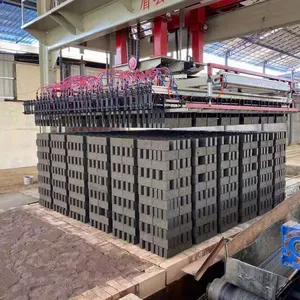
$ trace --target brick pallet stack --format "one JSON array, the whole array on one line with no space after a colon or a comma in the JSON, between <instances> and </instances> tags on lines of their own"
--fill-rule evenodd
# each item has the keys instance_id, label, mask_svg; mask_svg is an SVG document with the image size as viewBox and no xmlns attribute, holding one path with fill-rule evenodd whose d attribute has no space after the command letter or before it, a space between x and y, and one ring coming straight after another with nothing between
<instances>
[{"instance_id":1,"label":"brick pallet stack","mask_svg":"<svg viewBox=\"0 0 300 300\"><path fill-rule=\"evenodd\" d=\"M217 138L213 137L204 137L202 138L197 138L192 140L192 181L193 179L192 194L193 231L193 243L197 244L210 238L217 234Z\"/></svg>"},{"instance_id":2,"label":"brick pallet stack","mask_svg":"<svg viewBox=\"0 0 300 300\"><path fill-rule=\"evenodd\" d=\"M258 200L258 144L259 134L245 134L240 137L240 160L239 165L242 170L240 176L240 180L239 184L240 188L240 199L239 218L239 222L245 222L257 216L257 212L258 208L257 206Z\"/></svg>"},{"instance_id":3,"label":"brick pallet stack","mask_svg":"<svg viewBox=\"0 0 300 300\"><path fill-rule=\"evenodd\" d=\"M218 137L218 149L219 147L218 156L218 171L217 182L219 189L217 197L218 209L218 232L222 233L232 228L238 224L238 218L239 194L238 196L239 188L239 136L224 136L222 137Z\"/></svg>"},{"instance_id":4,"label":"brick pallet stack","mask_svg":"<svg viewBox=\"0 0 300 300\"><path fill-rule=\"evenodd\" d=\"M243 117L243 124L259 124L260 120L260 117L251 115L246 115L244 116Z\"/></svg>"},{"instance_id":5,"label":"brick pallet stack","mask_svg":"<svg viewBox=\"0 0 300 300\"><path fill-rule=\"evenodd\" d=\"M52 209L53 207L52 192L52 178L51 174L50 143L50 134L37 134L37 142L38 172L39 190L40 198L39 203L43 206L47 208Z\"/></svg>"},{"instance_id":6,"label":"brick pallet stack","mask_svg":"<svg viewBox=\"0 0 300 300\"><path fill-rule=\"evenodd\" d=\"M223 126L230 125L236 125L240 124L240 118L238 116L234 115L223 115L222 118L219 119L219 125Z\"/></svg>"},{"instance_id":7,"label":"brick pallet stack","mask_svg":"<svg viewBox=\"0 0 300 300\"><path fill-rule=\"evenodd\" d=\"M86 224L89 220L89 213L87 189L87 170L86 149L86 137L84 136L67 135L67 149L68 179L69 201L69 214L72 218L80 221Z\"/></svg>"},{"instance_id":8,"label":"brick pallet stack","mask_svg":"<svg viewBox=\"0 0 300 300\"><path fill-rule=\"evenodd\" d=\"M246 133L242 134L185 132L166 133L161 131L155 133L151 132L141 133L93 133L69 135L59 134L40 134L37 141L39 162L38 166L40 186L40 204L83 222L89 222L93 226L108 233L112 232L116 237L120 238L163 257L168 258L188 248L193 244L197 244L234 227L240 222L244 222L268 211L285 199L285 165L286 133Z\"/></svg>"},{"instance_id":9,"label":"brick pallet stack","mask_svg":"<svg viewBox=\"0 0 300 300\"><path fill-rule=\"evenodd\" d=\"M258 214L261 215L269 211L273 208L273 200L274 192L273 194L274 186L273 188L274 172L274 153L275 133L265 133L260 135L260 143L259 147L260 151L259 172L259 199Z\"/></svg>"},{"instance_id":10,"label":"brick pallet stack","mask_svg":"<svg viewBox=\"0 0 300 300\"><path fill-rule=\"evenodd\" d=\"M275 188L274 195L274 206L278 205L279 204L284 201L285 197L285 188L286 186L285 175L286 149L286 133L284 132L277 132L279 133L275 133L276 137L275 146L275 167L274 184Z\"/></svg>"},{"instance_id":11,"label":"brick pallet stack","mask_svg":"<svg viewBox=\"0 0 300 300\"><path fill-rule=\"evenodd\" d=\"M112 195L113 234L117 237L136 245L139 241L139 232L138 228L139 224L138 213L137 178L136 161L137 156L136 153L136 140L128 138L111 138L110 144L111 158L111 173Z\"/></svg>"},{"instance_id":12,"label":"brick pallet stack","mask_svg":"<svg viewBox=\"0 0 300 300\"><path fill-rule=\"evenodd\" d=\"M191 214L192 210L191 197L191 139L167 139L165 138L161 140L149 139L139 139L137 144L138 150L138 183L139 203L140 225L140 247L166 258L174 255L188 248L192 245L192 221Z\"/></svg>"},{"instance_id":13,"label":"brick pallet stack","mask_svg":"<svg viewBox=\"0 0 300 300\"><path fill-rule=\"evenodd\" d=\"M67 216L69 215L68 189L67 163L66 154L67 156L66 150L67 152L66 141L66 135L56 134L51 134L50 140L51 150L51 162L52 182L53 194L52 192L53 202L53 209L58 212Z\"/></svg>"},{"instance_id":14,"label":"brick pallet stack","mask_svg":"<svg viewBox=\"0 0 300 300\"><path fill-rule=\"evenodd\" d=\"M111 189L111 185L110 180L111 176L110 172L109 153L110 152L109 139L105 137L100 137L88 136L87 138L88 180L88 186L90 218L90 225L108 233L112 232L112 212Z\"/></svg>"}]
</instances>

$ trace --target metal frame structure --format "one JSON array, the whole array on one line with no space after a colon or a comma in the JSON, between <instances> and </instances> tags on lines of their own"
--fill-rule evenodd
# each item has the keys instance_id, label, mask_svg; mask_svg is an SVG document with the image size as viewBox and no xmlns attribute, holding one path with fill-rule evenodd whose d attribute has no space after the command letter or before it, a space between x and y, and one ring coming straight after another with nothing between
<instances>
[{"instance_id":1,"label":"metal frame structure","mask_svg":"<svg viewBox=\"0 0 300 300\"><path fill-rule=\"evenodd\" d=\"M123 40L119 38L115 41L119 46L113 48L114 39L111 35L116 29L121 30L125 28L147 20L153 21L153 46L149 47L149 41L145 39L141 40L140 45L142 56L165 56L168 51L177 51L177 56L181 59L181 49L185 49L187 44L191 44L193 49L193 55L196 61L202 62L203 51L225 57L227 62L229 58L251 63L257 65L282 71L286 71L298 65L298 60L300 56L297 52L299 26L295 25L300 21L299 17L295 12L300 4L295 0L244 1L230 0L174 1L168 0L146 1L142 0L94 1L83 2L76 0L68 0L51 9L45 0L39 0L37 6L40 16L29 23L24 24L23 28L45 44L50 60L42 58L41 61L52 64L57 57L59 49L70 45L85 43L85 47L93 47L111 53L111 58L118 48L117 63L123 63L128 61L125 57L126 48L123 31ZM280 45L274 43L274 39L281 41ZM50 67L42 67L43 73ZM233 40L228 38L244 36ZM38 7L46 7L42 12ZM285 30L281 28L293 24ZM169 33L169 43L165 42ZM117 37L122 37L121 33L117 33ZM203 50L204 43L208 45ZM52 83L46 80L42 83ZM110 23L105 22L109 17ZM261 24L260 19L266 20ZM44 74L44 78L50 77ZM229 22L232 26L228 27Z\"/></svg>"},{"instance_id":2,"label":"metal frame structure","mask_svg":"<svg viewBox=\"0 0 300 300\"><path fill-rule=\"evenodd\" d=\"M276 77L215 64L207 64L207 77L190 77L204 68L203 61L204 44L211 34L212 29L216 30L217 34L220 29L220 18L227 19L234 14L239 18L247 12L269 7L269 1L262 1L254 6L246 2L233 0L172 1L168 0L131 0L80 2L76 0L68 0L51 9L45 0L40 0L37 5L39 17L22 27L40 40L41 82L43 86L54 81L55 75L55 65L59 48L71 44L84 42L87 46L89 40L98 37L101 41L110 35L118 28L115 35L116 63L122 69L132 68L131 59L134 55L133 68L139 67L143 69L166 66L179 75L177 92L179 99L170 99L170 91L166 88L159 86L153 86L154 95L164 95L166 109L182 108L190 110L197 109L213 111L253 111L285 113L296 112L293 106L293 97L294 89L293 80ZM187 49L191 43L193 58L188 60L175 60L164 58L172 46L168 41L168 31L177 31L176 46L177 53L181 52L183 41L184 27L187 32ZM142 33L149 30L148 26L144 29L145 22L152 22L153 41L153 54L157 59L151 58L140 64L140 57L145 54L141 44L147 42ZM282 5L282 0L271 0L277 6ZM216 78L213 73L213 69L221 69ZM259 77L255 80L240 74ZM261 35L253 34L248 40ZM230 54L228 49L226 53L228 59ZM282 30L275 28L274 33ZM276 15L278 7L274 8ZM109 18L110 23L105 22ZM112 45L108 43L111 50Z\"/></svg>"}]
</instances>

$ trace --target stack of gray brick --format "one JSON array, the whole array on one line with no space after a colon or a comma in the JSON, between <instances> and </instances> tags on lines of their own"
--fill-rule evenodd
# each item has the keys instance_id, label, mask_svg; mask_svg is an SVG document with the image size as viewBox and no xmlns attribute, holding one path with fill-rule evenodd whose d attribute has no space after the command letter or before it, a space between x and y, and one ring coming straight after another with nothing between
<instances>
[{"instance_id":1,"label":"stack of gray brick","mask_svg":"<svg viewBox=\"0 0 300 300\"><path fill-rule=\"evenodd\" d=\"M138 190L139 196L140 234L140 247L166 258L170 257L188 248L192 245L192 222L191 183L191 139L171 139L163 138L162 140L158 139L139 139L137 143L138 151Z\"/></svg>"},{"instance_id":2,"label":"stack of gray brick","mask_svg":"<svg viewBox=\"0 0 300 300\"><path fill-rule=\"evenodd\" d=\"M40 198L39 203L46 208L53 209L52 187L51 165L50 152L51 154L50 147L50 134L37 134L37 141L36 139L37 148L38 166L37 164L38 170L39 192Z\"/></svg>"},{"instance_id":3,"label":"stack of gray brick","mask_svg":"<svg viewBox=\"0 0 300 300\"><path fill-rule=\"evenodd\" d=\"M222 233L230 229L238 224L238 216L239 206L238 208L239 198L239 136L232 135L228 136L218 137L218 166L217 183L219 188L217 197L218 209L218 232Z\"/></svg>"},{"instance_id":4,"label":"stack of gray brick","mask_svg":"<svg viewBox=\"0 0 300 300\"><path fill-rule=\"evenodd\" d=\"M206 240L216 235L217 233L217 137L203 137L192 140L192 186L193 236L193 243L197 244Z\"/></svg>"},{"instance_id":5,"label":"stack of gray brick","mask_svg":"<svg viewBox=\"0 0 300 300\"><path fill-rule=\"evenodd\" d=\"M231 125L239 125L240 123L240 119L239 115L232 115L231 118Z\"/></svg>"},{"instance_id":6,"label":"stack of gray brick","mask_svg":"<svg viewBox=\"0 0 300 300\"><path fill-rule=\"evenodd\" d=\"M239 186L240 187L239 208L239 222L243 223L256 217L258 209L257 207L258 199L258 153L259 134L247 134L240 136L240 163L239 163L241 170Z\"/></svg>"},{"instance_id":7,"label":"stack of gray brick","mask_svg":"<svg viewBox=\"0 0 300 300\"><path fill-rule=\"evenodd\" d=\"M200 115L198 114L196 118L196 122L195 126L198 127L203 127L207 126L207 116L205 115Z\"/></svg>"},{"instance_id":8,"label":"stack of gray brick","mask_svg":"<svg viewBox=\"0 0 300 300\"><path fill-rule=\"evenodd\" d=\"M68 178L69 204L69 214L72 218L80 221L86 224L89 220L89 213L87 189L87 173L86 146L86 136L67 135L67 154L68 172L67 170Z\"/></svg>"},{"instance_id":9,"label":"stack of gray brick","mask_svg":"<svg viewBox=\"0 0 300 300\"><path fill-rule=\"evenodd\" d=\"M270 115L268 117L268 123L270 124L275 123L275 116L273 115L274 116Z\"/></svg>"},{"instance_id":10,"label":"stack of gray brick","mask_svg":"<svg viewBox=\"0 0 300 300\"><path fill-rule=\"evenodd\" d=\"M236 115L221 115L220 118L220 124L218 124L224 126L229 125L236 125L240 124L240 117Z\"/></svg>"},{"instance_id":11,"label":"stack of gray brick","mask_svg":"<svg viewBox=\"0 0 300 300\"><path fill-rule=\"evenodd\" d=\"M257 116L249 115L245 115L244 118L244 122L242 123L247 124L259 124L260 122L260 118Z\"/></svg>"},{"instance_id":12,"label":"stack of gray brick","mask_svg":"<svg viewBox=\"0 0 300 300\"><path fill-rule=\"evenodd\" d=\"M167 128L179 128L179 122L178 115L174 113L170 114L165 119L164 127Z\"/></svg>"},{"instance_id":13,"label":"stack of gray brick","mask_svg":"<svg viewBox=\"0 0 300 300\"><path fill-rule=\"evenodd\" d=\"M109 142L109 138L97 136L87 136L87 146L88 154L87 152L88 166L88 191L89 197L90 219L90 225L107 233L112 232L112 212L111 189L111 179L109 155L110 149Z\"/></svg>"},{"instance_id":14,"label":"stack of gray brick","mask_svg":"<svg viewBox=\"0 0 300 300\"><path fill-rule=\"evenodd\" d=\"M52 185L53 209L58 212L67 216L69 215L69 210L68 187L68 177L67 170L66 135L60 134L51 134L50 142L51 148L51 161L52 181Z\"/></svg>"},{"instance_id":15,"label":"stack of gray brick","mask_svg":"<svg viewBox=\"0 0 300 300\"><path fill-rule=\"evenodd\" d=\"M277 132L279 133L275 133L275 157L274 161L275 167L274 165L275 170L274 174L274 184L275 188L274 195L274 206L276 206L285 200L285 191L286 183L285 179L286 171L285 167L286 159L286 132Z\"/></svg>"},{"instance_id":16,"label":"stack of gray brick","mask_svg":"<svg viewBox=\"0 0 300 300\"><path fill-rule=\"evenodd\" d=\"M269 117L267 116L261 116L261 124L265 124L269 123Z\"/></svg>"},{"instance_id":17,"label":"stack of gray brick","mask_svg":"<svg viewBox=\"0 0 300 300\"><path fill-rule=\"evenodd\" d=\"M179 128L187 128L192 126L192 114L189 113L182 115L182 113L179 119Z\"/></svg>"},{"instance_id":18,"label":"stack of gray brick","mask_svg":"<svg viewBox=\"0 0 300 300\"><path fill-rule=\"evenodd\" d=\"M259 197L258 214L261 215L267 212L273 208L274 186L273 187L274 181L273 183L274 177L274 162L275 140L274 142L275 137L275 133L266 133L260 134L260 138L259 147L260 151L259 160Z\"/></svg>"},{"instance_id":19,"label":"stack of gray brick","mask_svg":"<svg viewBox=\"0 0 300 300\"><path fill-rule=\"evenodd\" d=\"M231 125L231 119L230 115L225 115L220 118L220 124L218 124L224 126L228 125Z\"/></svg>"},{"instance_id":20,"label":"stack of gray brick","mask_svg":"<svg viewBox=\"0 0 300 300\"><path fill-rule=\"evenodd\" d=\"M208 114L207 119L207 126L217 126L218 124L218 115L210 114Z\"/></svg>"},{"instance_id":21,"label":"stack of gray brick","mask_svg":"<svg viewBox=\"0 0 300 300\"><path fill-rule=\"evenodd\" d=\"M134 133L118 134L87 134L83 135L45 134L38 135L37 141L39 162L40 204L84 222L89 222L92 226L134 244L140 243L140 247L166 258L170 257L196 244L208 239L254 217L258 214L263 214L284 200L286 133L244 134L239 135L226 133L201 134L176 132L164 133L141 132L138 136Z\"/></svg>"},{"instance_id":22,"label":"stack of gray brick","mask_svg":"<svg viewBox=\"0 0 300 300\"><path fill-rule=\"evenodd\" d=\"M277 115L276 118L276 123L286 123L287 121L287 117L284 115Z\"/></svg>"},{"instance_id":23,"label":"stack of gray brick","mask_svg":"<svg viewBox=\"0 0 300 300\"><path fill-rule=\"evenodd\" d=\"M112 203L113 231L113 235L130 243L137 244L139 241L139 232L138 228L139 224L138 217L138 206L137 183L137 179L136 160L137 156L136 151L136 140L129 138L110 138L111 168Z\"/></svg>"}]
</instances>

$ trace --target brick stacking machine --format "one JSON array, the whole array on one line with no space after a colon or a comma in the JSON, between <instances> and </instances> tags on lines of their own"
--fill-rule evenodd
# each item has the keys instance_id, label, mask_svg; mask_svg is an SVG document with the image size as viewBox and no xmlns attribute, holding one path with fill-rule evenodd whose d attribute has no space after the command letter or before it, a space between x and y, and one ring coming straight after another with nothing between
<instances>
[{"instance_id":1,"label":"brick stacking machine","mask_svg":"<svg viewBox=\"0 0 300 300\"><path fill-rule=\"evenodd\" d=\"M57 132L39 134L37 140L41 205L86 223L161 256L168 258L190 247L257 216L262 215L284 201L285 195L285 162L287 115L296 112L295 104L298 93L297 87L292 80L215 64L203 64L203 34L205 30L205 1L201 1L201 5L189 6L187 16L180 16L175 6L171 12L146 20L116 32L116 66L107 70L101 70L97 76L74 76L41 88L35 99L24 102L24 114L34 114L36 125ZM167 57L168 33L170 28L182 30L184 18L192 41L192 56L185 59ZM149 23L153 25L151 30L154 47L154 56L143 61L140 43L146 34ZM73 11L77 7L74 0L61 5L30 24L25 29L36 25L53 14L63 14L70 4ZM154 4L165 6L170 1L143 1L139 13L150 10ZM228 7L217 10L228 9L237 2L226 0ZM53 20L61 20L55 15L47 25L52 26ZM178 54L182 48L179 41Z\"/></svg>"}]
</instances>

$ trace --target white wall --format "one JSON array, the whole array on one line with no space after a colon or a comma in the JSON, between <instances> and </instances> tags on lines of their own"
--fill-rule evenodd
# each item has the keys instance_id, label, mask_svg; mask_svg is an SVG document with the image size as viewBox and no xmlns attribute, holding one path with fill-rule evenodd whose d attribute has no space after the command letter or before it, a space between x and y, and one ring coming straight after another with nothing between
<instances>
[{"instance_id":1,"label":"white wall","mask_svg":"<svg viewBox=\"0 0 300 300\"><path fill-rule=\"evenodd\" d=\"M35 99L36 95L36 91L39 89L40 85L40 74L39 65L26 63L16 63L16 78L17 96L17 100L31 100Z\"/></svg>"},{"instance_id":2,"label":"white wall","mask_svg":"<svg viewBox=\"0 0 300 300\"><path fill-rule=\"evenodd\" d=\"M33 115L23 115L23 103L7 102L0 102L0 169L7 169L31 166L37 165L36 135L39 131L39 128L35 126ZM34 64L16 63L17 93L17 100L31 100L35 98L36 91L39 87L40 76L39 75L39 66Z\"/></svg>"},{"instance_id":3,"label":"white wall","mask_svg":"<svg viewBox=\"0 0 300 300\"><path fill-rule=\"evenodd\" d=\"M39 132L39 128L35 126L33 115L23 115L23 103L7 102L0 102L0 169L6 169L33 166L37 164L36 134ZM16 76L17 100L34 100L36 97L36 92L40 86L40 74L39 65L26 63L20 63L16 62ZM57 82L59 79L59 70L57 70Z\"/></svg>"},{"instance_id":4,"label":"white wall","mask_svg":"<svg viewBox=\"0 0 300 300\"><path fill-rule=\"evenodd\" d=\"M23 113L23 103L5 102L0 102L0 169L6 169L33 166L37 164L36 135L39 129L34 125L34 116L25 116Z\"/></svg>"}]
</instances>

